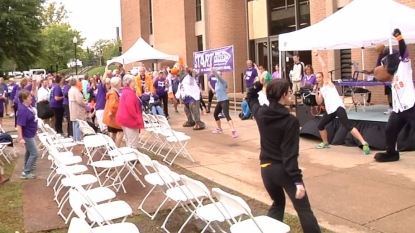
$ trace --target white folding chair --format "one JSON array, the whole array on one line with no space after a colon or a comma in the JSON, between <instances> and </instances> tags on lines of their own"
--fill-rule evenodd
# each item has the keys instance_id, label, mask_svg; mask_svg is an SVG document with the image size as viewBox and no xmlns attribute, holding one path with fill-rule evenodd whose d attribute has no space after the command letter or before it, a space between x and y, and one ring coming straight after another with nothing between
<instances>
[{"instance_id":1,"label":"white folding chair","mask_svg":"<svg viewBox=\"0 0 415 233\"><path fill-rule=\"evenodd\" d=\"M156 118L152 115L148 114L144 114L143 117L144 123L149 125L144 129L149 132L150 136L143 142L143 144L142 148L151 151L155 154L155 151L153 151L157 145L161 145L163 141L164 140L160 137L161 133L160 126ZM150 145L146 149L146 145L149 143L150 139L154 139L153 140Z\"/></svg>"},{"instance_id":2,"label":"white folding chair","mask_svg":"<svg viewBox=\"0 0 415 233\"><path fill-rule=\"evenodd\" d=\"M70 138L60 138L56 133L49 125L45 124L44 127L48 134L50 135L54 145L58 148L61 149L68 151L72 151L73 147L75 147L77 144Z\"/></svg>"},{"instance_id":3,"label":"white folding chair","mask_svg":"<svg viewBox=\"0 0 415 233\"><path fill-rule=\"evenodd\" d=\"M93 169L96 176L101 187L113 187L118 192L121 187L126 194L125 187L121 178L121 174L127 164L123 161L117 160L106 160L94 161L93 159L94 155L98 149L102 148L107 146L107 142L103 135L97 134L99 135L94 135L88 136L84 138L84 144L86 153L89 159L89 164ZM100 179L103 174L105 174L105 180L101 181ZM108 185L106 185L111 179L112 183ZM102 171L98 173L98 169L102 169Z\"/></svg>"},{"instance_id":4,"label":"white folding chair","mask_svg":"<svg viewBox=\"0 0 415 233\"><path fill-rule=\"evenodd\" d=\"M170 144L170 148L168 152L163 156L163 161L170 165L171 166L179 155L181 155L185 158L189 158L192 162L196 162L194 160L187 150L186 147L191 137L187 135L177 133L173 130L172 129L167 120L159 120L160 126L161 132L162 130L162 134L165 138L165 140L162 144L162 145L158 151L158 154L160 154L162 150L166 145ZM175 155L174 155L172 160L168 162L168 157L173 150L175 151Z\"/></svg>"},{"instance_id":5,"label":"white folding chair","mask_svg":"<svg viewBox=\"0 0 415 233\"><path fill-rule=\"evenodd\" d=\"M153 220L156 216L166 201L168 201L168 198L165 198L163 202L161 203L153 214L153 216L144 209L144 204L148 198L156 188L158 188L165 193L164 188L168 188L166 183L172 183L176 182L180 180L180 176L176 173L172 172L170 176L163 179L159 176L161 176L154 167L151 158L147 155L137 151L137 155L140 163L143 167L147 174L144 177L145 181L153 186L149 192L145 196L138 208L140 210L148 216Z\"/></svg>"},{"instance_id":6,"label":"white folding chair","mask_svg":"<svg viewBox=\"0 0 415 233\"><path fill-rule=\"evenodd\" d=\"M137 226L132 223L117 223L103 226L99 226L94 228L91 228L85 220L75 217L74 218L73 217L69 226L68 233L112 233L116 232L125 233L139 233L139 228L138 230Z\"/></svg>"},{"instance_id":7,"label":"white folding chair","mask_svg":"<svg viewBox=\"0 0 415 233\"><path fill-rule=\"evenodd\" d=\"M231 233L247 233L245 232L254 233L286 233L290 232L290 227L282 222L267 216L258 216L254 217L250 208L246 202L240 197L225 192L219 188L213 188L212 190L216 197L223 205L225 210L229 212L235 210L242 212L249 217L249 219L234 223L230 228Z\"/></svg>"},{"instance_id":8,"label":"white folding chair","mask_svg":"<svg viewBox=\"0 0 415 233\"><path fill-rule=\"evenodd\" d=\"M83 219L88 218L92 223L91 227L97 224L102 225L106 222L113 224L112 220L121 219L122 224L126 220L128 216L132 214L133 212L130 206L126 202L121 200L100 204L93 203L81 187L74 187L77 189L69 189L69 202L74 212L79 218ZM81 210L84 206L86 214ZM88 203L87 205L84 203Z\"/></svg>"},{"instance_id":9,"label":"white folding chair","mask_svg":"<svg viewBox=\"0 0 415 233\"><path fill-rule=\"evenodd\" d=\"M194 205L195 211L189 217L186 222L190 220L193 216L193 214L207 223L201 232L202 233L206 231L210 226L213 222L222 232L226 232L216 222L222 222L227 221L231 227L232 224L230 220L232 220L237 217L240 217L239 222L244 212L237 209L233 209L229 208L229 212L224 209L223 203L216 202L210 194L210 192L206 185L199 181L190 178L184 175L180 175L181 181L189 190L192 195L195 191L199 193L204 193L206 198L210 199L210 203L207 204L195 197L193 198L197 201L197 205L193 204L193 202L190 204Z\"/></svg>"},{"instance_id":10,"label":"white folding chair","mask_svg":"<svg viewBox=\"0 0 415 233\"><path fill-rule=\"evenodd\" d=\"M13 157L9 155L11 154L5 153L5 149L12 143L10 142L0 142L0 162L3 166L5 164L1 161L1 157L3 157L6 161L6 162L10 164L13 159Z\"/></svg>"},{"instance_id":11,"label":"white folding chair","mask_svg":"<svg viewBox=\"0 0 415 233\"><path fill-rule=\"evenodd\" d=\"M160 175L169 188L165 191L166 198L177 203L172 209L164 221L161 227L163 229L167 232L169 232L166 225L171 215L172 215L179 205L183 207L186 212L194 212L195 210L189 207L186 203L196 201L194 200L202 201L206 198L205 194L199 190L192 190L192 194L189 190L190 188L185 185L181 184L177 182L172 183L168 183L166 178L169 177L172 179L174 178L174 175L170 169L166 166L161 164L157 161L152 161L154 167ZM180 232L184 228L188 221L182 225Z\"/></svg>"}]
</instances>

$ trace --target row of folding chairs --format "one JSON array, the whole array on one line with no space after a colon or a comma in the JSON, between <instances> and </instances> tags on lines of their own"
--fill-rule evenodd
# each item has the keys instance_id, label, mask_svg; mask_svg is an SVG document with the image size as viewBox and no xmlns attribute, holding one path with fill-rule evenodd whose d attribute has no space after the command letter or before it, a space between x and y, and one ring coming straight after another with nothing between
<instances>
[{"instance_id":1,"label":"row of folding chairs","mask_svg":"<svg viewBox=\"0 0 415 233\"><path fill-rule=\"evenodd\" d=\"M168 201L172 201L176 203L160 227L166 232L170 232L166 226L172 214L180 207L190 214L178 232L182 232L187 224L194 218L204 221L206 226L202 229L202 233L209 229L211 232L215 232L214 225L223 232L227 232L218 225L224 221L230 228L230 232L235 233L244 233L248 232L253 233L285 233L290 231L290 227L279 221L266 216L260 216L254 217L248 204L240 197L226 192L218 188L212 188L212 191L217 200L214 199L206 185L201 182L184 175L180 175L157 161L150 159L147 155L140 153L138 157L141 165L143 166L147 173L144 178L149 184L153 185L152 189L147 194L138 208L152 220L155 218L162 207ZM157 188L164 192L165 198L153 214L148 213L143 207L146 200L153 192Z\"/></svg>"},{"instance_id":2,"label":"row of folding chairs","mask_svg":"<svg viewBox=\"0 0 415 233\"><path fill-rule=\"evenodd\" d=\"M186 148L187 145L191 137L182 132L177 131L172 129L166 117L161 115L157 115L147 114L143 112L143 117L145 130L140 139L140 143L142 148L155 154L162 157L164 162L170 165L172 165L176 159L180 155L185 158L190 159L193 163L194 160Z\"/></svg>"},{"instance_id":3,"label":"row of folding chairs","mask_svg":"<svg viewBox=\"0 0 415 233\"><path fill-rule=\"evenodd\" d=\"M19 136L15 135L9 135L12 137L12 142L4 142L0 142L0 165L4 166L5 164L6 163L11 164L11 163L17 155L15 154L17 153L16 149L16 145L15 145L17 137ZM14 144L12 148L12 154L5 150L7 150L11 145L13 141ZM3 129L1 125L0 126L0 134L6 133L7 132Z\"/></svg>"}]
</instances>

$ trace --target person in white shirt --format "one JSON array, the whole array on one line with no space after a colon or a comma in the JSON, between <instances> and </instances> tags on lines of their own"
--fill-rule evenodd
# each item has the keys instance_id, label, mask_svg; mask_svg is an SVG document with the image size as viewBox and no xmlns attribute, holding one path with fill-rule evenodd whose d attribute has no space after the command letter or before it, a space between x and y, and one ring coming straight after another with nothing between
<instances>
[{"instance_id":1,"label":"person in white shirt","mask_svg":"<svg viewBox=\"0 0 415 233\"><path fill-rule=\"evenodd\" d=\"M50 95L50 91L48 87L48 80L44 79L41 83L41 87L38 89L37 96L38 103L41 102L45 101L49 101Z\"/></svg>"},{"instance_id":2,"label":"person in white shirt","mask_svg":"<svg viewBox=\"0 0 415 233\"><path fill-rule=\"evenodd\" d=\"M322 68L323 72L319 72L316 74L317 84L314 88L314 92L316 93L316 102L320 105L324 102L325 107L326 111L320 121L318 127L322 141L316 148L319 149L329 148L330 146L328 140L327 132L324 127L331 122L337 117L342 125L362 144L362 148L365 154L370 154L370 149L368 143L365 141L360 133L353 125L348 119L344 104L334 84L333 84L329 75L327 67L324 61L317 51L313 51L313 55L318 57L319 62Z\"/></svg>"},{"instance_id":3,"label":"person in white shirt","mask_svg":"<svg viewBox=\"0 0 415 233\"><path fill-rule=\"evenodd\" d=\"M293 68L290 72L290 77L292 84L292 90L294 93L300 91L302 78L304 73L304 63L301 62L300 59L299 55L294 55L293 57L294 65L293 63Z\"/></svg>"},{"instance_id":4,"label":"person in white shirt","mask_svg":"<svg viewBox=\"0 0 415 233\"><path fill-rule=\"evenodd\" d=\"M374 72L376 79L383 82L388 81L392 81L392 112L387 123L385 128L386 152L380 152L375 154L374 159L378 162L389 162L398 161L400 158L399 152L397 151L396 144L398 136L403 127L408 123L415 130L415 93L413 81L411 61L409 57L408 49L399 29L394 29L393 36L398 40L399 48L399 54L391 54L385 57L381 66L376 67Z\"/></svg>"}]
</instances>

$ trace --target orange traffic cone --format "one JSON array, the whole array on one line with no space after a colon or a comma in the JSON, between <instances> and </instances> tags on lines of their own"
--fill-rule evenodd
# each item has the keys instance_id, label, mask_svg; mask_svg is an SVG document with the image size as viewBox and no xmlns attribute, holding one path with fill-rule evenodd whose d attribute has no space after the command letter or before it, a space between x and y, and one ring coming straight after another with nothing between
<instances>
[{"instance_id":1,"label":"orange traffic cone","mask_svg":"<svg viewBox=\"0 0 415 233\"><path fill-rule=\"evenodd\" d=\"M0 184L2 184L8 181L10 179L3 177L4 171L3 167L0 166Z\"/></svg>"}]
</instances>

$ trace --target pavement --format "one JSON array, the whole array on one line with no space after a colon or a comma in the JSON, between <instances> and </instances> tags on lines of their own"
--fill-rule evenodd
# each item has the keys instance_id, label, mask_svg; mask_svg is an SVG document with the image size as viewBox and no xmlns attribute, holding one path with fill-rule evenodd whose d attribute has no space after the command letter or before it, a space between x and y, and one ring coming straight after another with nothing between
<instances>
[{"instance_id":1,"label":"pavement","mask_svg":"<svg viewBox=\"0 0 415 233\"><path fill-rule=\"evenodd\" d=\"M334 146L329 149L320 150L314 149L318 141L301 138L299 163L304 175L304 180L313 210L321 226L336 232L347 233L361 232L406 233L413 232L415 217L415 152L404 152L399 162L384 164L375 163L372 155L365 156L359 148L340 146ZM238 132L239 137L234 140L231 136L231 130L227 123L222 119L224 134L214 135L210 132L216 127L212 114L202 116L202 120L206 123L207 129L199 131L194 131L190 128L183 128L182 124L185 119L182 108L178 110L183 114L176 114L172 110L170 123L175 130L183 131L192 137L187 147L195 162L179 157L174 163L229 188L269 205L272 203L263 186L260 174L259 159L259 142L260 138L255 121L251 120L242 121L233 113L235 127ZM24 210L33 208L33 201L37 201L36 206L42 206L56 209L56 204L51 200L52 194L50 188L46 188L43 180L32 182L25 182L24 191L26 198L24 202ZM146 192L137 184L131 184L131 190L127 190L128 194L122 194L120 199L134 199L133 210L139 205L142 194ZM55 216L50 216L49 223L57 221L53 227L59 227L63 226L62 220L54 212ZM286 212L296 215L291 203L288 199ZM40 220L25 212L25 218L31 218L32 223ZM16 179L20 171L16 170L12 180ZM43 205L38 204L41 199L47 199ZM47 166L46 160L42 160L42 165L37 166ZM45 169L45 174L36 174L42 178L47 174ZM40 187L49 191L39 192ZM30 195L35 189L38 194Z\"/></svg>"}]
</instances>

